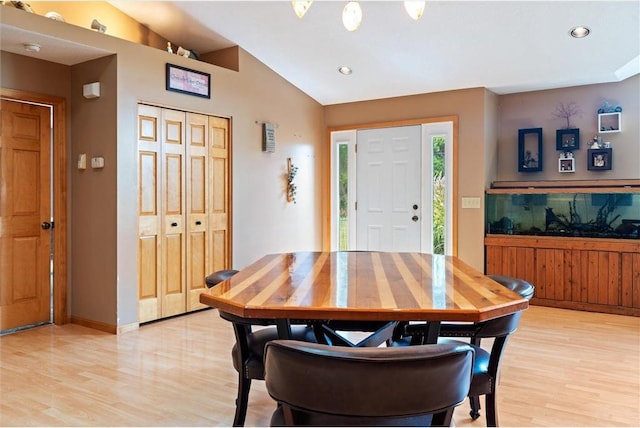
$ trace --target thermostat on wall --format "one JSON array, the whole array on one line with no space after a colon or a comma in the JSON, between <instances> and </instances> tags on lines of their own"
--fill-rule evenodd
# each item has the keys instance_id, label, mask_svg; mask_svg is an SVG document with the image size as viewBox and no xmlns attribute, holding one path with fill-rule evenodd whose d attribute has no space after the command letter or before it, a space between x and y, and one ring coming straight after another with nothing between
<instances>
[{"instance_id":1,"label":"thermostat on wall","mask_svg":"<svg viewBox=\"0 0 640 428\"><path fill-rule=\"evenodd\" d=\"M92 158L91 159L91 167L94 169L104 168L104 158L102 157L94 157Z\"/></svg>"}]
</instances>

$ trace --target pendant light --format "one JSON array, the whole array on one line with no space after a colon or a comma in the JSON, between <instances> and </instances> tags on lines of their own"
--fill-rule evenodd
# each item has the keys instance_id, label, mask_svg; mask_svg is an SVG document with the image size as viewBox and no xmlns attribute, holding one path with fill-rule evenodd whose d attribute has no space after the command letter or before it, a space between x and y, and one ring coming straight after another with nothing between
<instances>
[{"instance_id":1,"label":"pendant light","mask_svg":"<svg viewBox=\"0 0 640 428\"><path fill-rule=\"evenodd\" d=\"M349 1L346 5L343 10L342 17L343 24L348 31L354 31L358 29L362 21L362 10L359 3L356 1Z\"/></svg>"},{"instance_id":2,"label":"pendant light","mask_svg":"<svg viewBox=\"0 0 640 428\"><path fill-rule=\"evenodd\" d=\"M294 11L298 17L298 18L302 18L310 7L312 3L312 0L293 0L292 3Z\"/></svg>"},{"instance_id":3,"label":"pendant light","mask_svg":"<svg viewBox=\"0 0 640 428\"><path fill-rule=\"evenodd\" d=\"M404 1L404 6L406 11L411 18L415 20L419 20L422 16L424 12L425 6L425 1Z\"/></svg>"}]
</instances>

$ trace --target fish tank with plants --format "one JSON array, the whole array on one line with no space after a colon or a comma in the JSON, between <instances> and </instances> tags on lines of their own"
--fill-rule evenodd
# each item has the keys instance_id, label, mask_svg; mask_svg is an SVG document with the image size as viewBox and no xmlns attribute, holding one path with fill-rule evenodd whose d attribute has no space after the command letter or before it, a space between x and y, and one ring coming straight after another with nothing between
<instances>
[{"instance_id":1,"label":"fish tank with plants","mask_svg":"<svg viewBox=\"0 0 640 428\"><path fill-rule=\"evenodd\" d=\"M511 189L510 191L491 189L487 191L485 204L486 214L486 234L581 237L592 238L640 239L640 189L629 189L629 192L619 191L607 193L598 188L591 192L587 189L566 189L575 191L559 192L556 188L546 193L545 189Z\"/></svg>"}]
</instances>

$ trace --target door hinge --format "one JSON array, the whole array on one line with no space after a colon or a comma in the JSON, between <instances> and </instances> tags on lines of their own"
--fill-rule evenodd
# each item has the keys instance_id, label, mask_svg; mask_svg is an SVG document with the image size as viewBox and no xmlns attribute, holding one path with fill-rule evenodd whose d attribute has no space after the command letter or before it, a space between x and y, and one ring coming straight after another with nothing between
<instances>
[{"instance_id":1,"label":"door hinge","mask_svg":"<svg viewBox=\"0 0 640 428\"><path fill-rule=\"evenodd\" d=\"M357 150L358 146L356 142L355 147L355 153L357 153Z\"/></svg>"},{"instance_id":2,"label":"door hinge","mask_svg":"<svg viewBox=\"0 0 640 428\"><path fill-rule=\"evenodd\" d=\"M356 200L355 205L355 209L357 212L358 206L358 204Z\"/></svg>"}]
</instances>

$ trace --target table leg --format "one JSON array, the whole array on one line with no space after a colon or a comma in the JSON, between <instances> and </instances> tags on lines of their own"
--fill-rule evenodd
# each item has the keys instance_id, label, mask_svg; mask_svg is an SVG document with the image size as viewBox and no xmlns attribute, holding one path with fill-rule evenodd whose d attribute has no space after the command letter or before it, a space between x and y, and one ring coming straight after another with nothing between
<instances>
[{"instance_id":1,"label":"table leg","mask_svg":"<svg viewBox=\"0 0 640 428\"><path fill-rule=\"evenodd\" d=\"M278 333L278 337L281 339L291 339L292 335L291 324L289 319L276 319L276 325Z\"/></svg>"},{"instance_id":2,"label":"table leg","mask_svg":"<svg viewBox=\"0 0 640 428\"><path fill-rule=\"evenodd\" d=\"M426 323L423 342L425 344L433 344L437 343L440 330L440 321L431 321Z\"/></svg>"},{"instance_id":3,"label":"table leg","mask_svg":"<svg viewBox=\"0 0 640 428\"><path fill-rule=\"evenodd\" d=\"M404 334L411 338L410 345L434 344L437 342L440 331L440 321L430 321L425 323L411 324L406 325Z\"/></svg>"}]
</instances>

